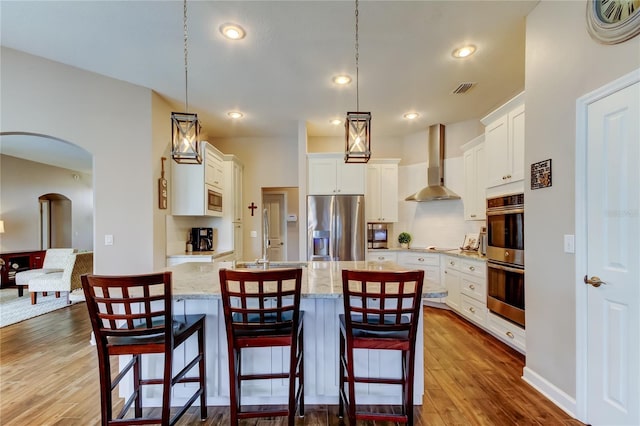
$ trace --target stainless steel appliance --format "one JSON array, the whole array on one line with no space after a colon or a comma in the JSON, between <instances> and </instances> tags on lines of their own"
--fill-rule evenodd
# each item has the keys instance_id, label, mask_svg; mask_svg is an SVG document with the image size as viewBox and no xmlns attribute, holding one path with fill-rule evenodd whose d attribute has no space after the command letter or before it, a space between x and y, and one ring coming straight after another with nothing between
<instances>
[{"instance_id":1,"label":"stainless steel appliance","mask_svg":"<svg viewBox=\"0 0 640 426\"><path fill-rule=\"evenodd\" d=\"M222 202L222 194L210 188L207 188L207 210L213 212L222 212L223 207Z\"/></svg>"},{"instance_id":2,"label":"stainless steel appliance","mask_svg":"<svg viewBox=\"0 0 640 426\"><path fill-rule=\"evenodd\" d=\"M357 261L365 259L365 236L364 195L312 195L307 197L308 247L308 260L333 261Z\"/></svg>"},{"instance_id":3,"label":"stainless steel appliance","mask_svg":"<svg viewBox=\"0 0 640 426\"><path fill-rule=\"evenodd\" d=\"M388 249L388 223L367 223L367 247L370 249Z\"/></svg>"},{"instance_id":4,"label":"stainless steel appliance","mask_svg":"<svg viewBox=\"0 0 640 426\"><path fill-rule=\"evenodd\" d=\"M524 267L524 193L516 194L492 198L487 199L487 258L492 261Z\"/></svg>"},{"instance_id":5,"label":"stainless steel appliance","mask_svg":"<svg viewBox=\"0 0 640 426\"><path fill-rule=\"evenodd\" d=\"M525 313L524 286L525 282L524 255L524 194L520 193L487 199L487 276L488 288L487 305L489 310L523 327L525 326Z\"/></svg>"},{"instance_id":6,"label":"stainless steel appliance","mask_svg":"<svg viewBox=\"0 0 640 426\"><path fill-rule=\"evenodd\" d=\"M213 251L213 239L214 237L213 232L213 228L192 228L192 239L193 251Z\"/></svg>"}]
</instances>

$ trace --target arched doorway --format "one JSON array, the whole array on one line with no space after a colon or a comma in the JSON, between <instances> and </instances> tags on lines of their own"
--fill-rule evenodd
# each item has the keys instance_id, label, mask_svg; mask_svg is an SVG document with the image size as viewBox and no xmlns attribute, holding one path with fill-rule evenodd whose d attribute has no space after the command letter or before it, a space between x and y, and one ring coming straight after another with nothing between
<instances>
[{"instance_id":1,"label":"arched doorway","mask_svg":"<svg viewBox=\"0 0 640 426\"><path fill-rule=\"evenodd\" d=\"M41 249L45 250L49 248L62 248L73 247L72 238L72 204L71 200L62 194L52 193L39 196L40 210L41 244Z\"/></svg>"}]
</instances>

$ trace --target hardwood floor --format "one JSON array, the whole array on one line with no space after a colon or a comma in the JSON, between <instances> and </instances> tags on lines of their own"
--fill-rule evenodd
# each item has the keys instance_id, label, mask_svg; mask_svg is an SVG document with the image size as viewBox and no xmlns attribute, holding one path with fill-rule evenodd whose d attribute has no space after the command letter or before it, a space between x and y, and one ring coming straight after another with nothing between
<instances>
[{"instance_id":1,"label":"hardwood floor","mask_svg":"<svg viewBox=\"0 0 640 426\"><path fill-rule=\"evenodd\" d=\"M415 408L416 425L581 425L541 395L521 379L524 357L449 311L425 307L425 395L423 405ZM100 420L98 370L95 348L88 343L91 329L86 307L82 303L0 329L0 424L6 426L41 425L98 425ZM337 406L315 406L306 406L306 417L297 421L297 425L338 425ZM200 422L197 408L193 408L180 420L179 425L228 425L228 409L224 407L209 407L207 422ZM280 419L257 419L241 423L253 426L286 424Z\"/></svg>"}]
</instances>

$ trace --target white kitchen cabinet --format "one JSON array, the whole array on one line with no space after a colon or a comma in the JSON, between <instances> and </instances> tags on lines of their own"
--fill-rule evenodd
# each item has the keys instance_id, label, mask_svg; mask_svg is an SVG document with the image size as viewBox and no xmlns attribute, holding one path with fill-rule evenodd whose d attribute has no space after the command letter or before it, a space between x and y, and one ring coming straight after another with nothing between
<instances>
[{"instance_id":1,"label":"white kitchen cabinet","mask_svg":"<svg viewBox=\"0 0 640 426\"><path fill-rule=\"evenodd\" d=\"M490 188L514 182L522 181L524 177L524 154L525 120L524 92L480 120L485 126L485 142L487 173L487 187Z\"/></svg>"},{"instance_id":2,"label":"white kitchen cabinet","mask_svg":"<svg viewBox=\"0 0 640 426\"><path fill-rule=\"evenodd\" d=\"M206 142L202 142L202 148L203 164L179 164L173 161L171 163L171 189L169 195L172 205L172 214L176 216L211 216L222 217L224 213L207 209L208 192L210 189L223 194L223 199L225 194L224 179L221 167L223 154L214 147Z\"/></svg>"},{"instance_id":3,"label":"white kitchen cabinet","mask_svg":"<svg viewBox=\"0 0 640 426\"><path fill-rule=\"evenodd\" d=\"M422 269L424 272L424 280L440 285L441 283L440 270L440 254L436 253L413 252L405 251L398 252L398 259L397 263L402 266L413 269ZM436 303L445 303L445 298L424 298L425 301Z\"/></svg>"},{"instance_id":4,"label":"white kitchen cabinet","mask_svg":"<svg viewBox=\"0 0 640 426\"><path fill-rule=\"evenodd\" d=\"M463 199L465 220L486 220L486 178L487 174L485 150L484 139L484 135L481 135L461 147L464 151L463 157L464 167L465 191Z\"/></svg>"},{"instance_id":5,"label":"white kitchen cabinet","mask_svg":"<svg viewBox=\"0 0 640 426\"><path fill-rule=\"evenodd\" d=\"M242 244L243 240L242 230L243 214L243 202L242 198L243 190L243 165L235 155L225 155L224 160L225 180L227 188L226 196L223 203L223 219L218 232L218 251L234 250L236 260L242 260L243 252L243 248Z\"/></svg>"},{"instance_id":6,"label":"white kitchen cabinet","mask_svg":"<svg viewBox=\"0 0 640 426\"><path fill-rule=\"evenodd\" d=\"M308 154L308 195L365 195L365 164L344 163L344 154Z\"/></svg>"},{"instance_id":7,"label":"white kitchen cabinet","mask_svg":"<svg viewBox=\"0 0 640 426\"><path fill-rule=\"evenodd\" d=\"M445 284L448 290L447 305L462 315L479 325L485 328L487 311L486 302L486 263L483 261L453 256L445 256Z\"/></svg>"},{"instance_id":8,"label":"white kitchen cabinet","mask_svg":"<svg viewBox=\"0 0 640 426\"><path fill-rule=\"evenodd\" d=\"M460 274L456 266L457 264L457 258L452 256L445 256L444 259L445 264L444 277L444 284L448 294L444 302L452 309L459 312L461 308L460 299Z\"/></svg>"},{"instance_id":9,"label":"white kitchen cabinet","mask_svg":"<svg viewBox=\"0 0 640 426\"><path fill-rule=\"evenodd\" d=\"M499 339L524 354L526 350L526 333L524 329L506 320L501 317L490 312L488 312L487 319L487 327L490 332Z\"/></svg>"},{"instance_id":10,"label":"white kitchen cabinet","mask_svg":"<svg viewBox=\"0 0 640 426\"><path fill-rule=\"evenodd\" d=\"M398 222L398 167L399 159L371 159L366 167L366 193L365 204L366 218L367 222Z\"/></svg>"},{"instance_id":11,"label":"white kitchen cabinet","mask_svg":"<svg viewBox=\"0 0 640 426\"><path fill-rule=\"evenodd\" d=\"M398 262L397 255L395 251L380 249L369 249L366 254L366 261L379 261L381 262L386 261L390 261L396 263Z\"/></svg>"},{"instance_id":12,"label":"white kitchen cabinet","mask_svg":"<svg viewBox=\"0 0 640 426\"><path fill-rule=\"evenodd\" d=\"M243 224L238 222L233 223L233 248L235 256L235 260L239 261L244 260L243 255Z\"/></svg>"}]
</instances>

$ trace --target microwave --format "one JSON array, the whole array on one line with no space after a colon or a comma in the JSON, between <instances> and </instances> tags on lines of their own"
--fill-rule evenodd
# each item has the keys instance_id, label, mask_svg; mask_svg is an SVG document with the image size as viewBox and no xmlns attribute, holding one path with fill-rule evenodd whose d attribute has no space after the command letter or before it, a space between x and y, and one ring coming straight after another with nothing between
<instances>
[{"instance_id":1,"label":"microwave","mask_svg":"<svg viewBox=\"0 0 640 426\"><path fill-rule=\"evenodd\" d=\"M222 213L222 207L223 209L222 200L222 194L210 188L207 188L207 211L210 213Z\"/></svg>"},{"instance_id":2,"label":"microwave","mask_svg":"<svg viewBox=\"0 0 640 426\"><path fill-rule=\"evenodd\" d=\"M368 223L367 233L368 243L368 249L388 249L388 224L384 223Z\"/></svg>"}]
</instances>

